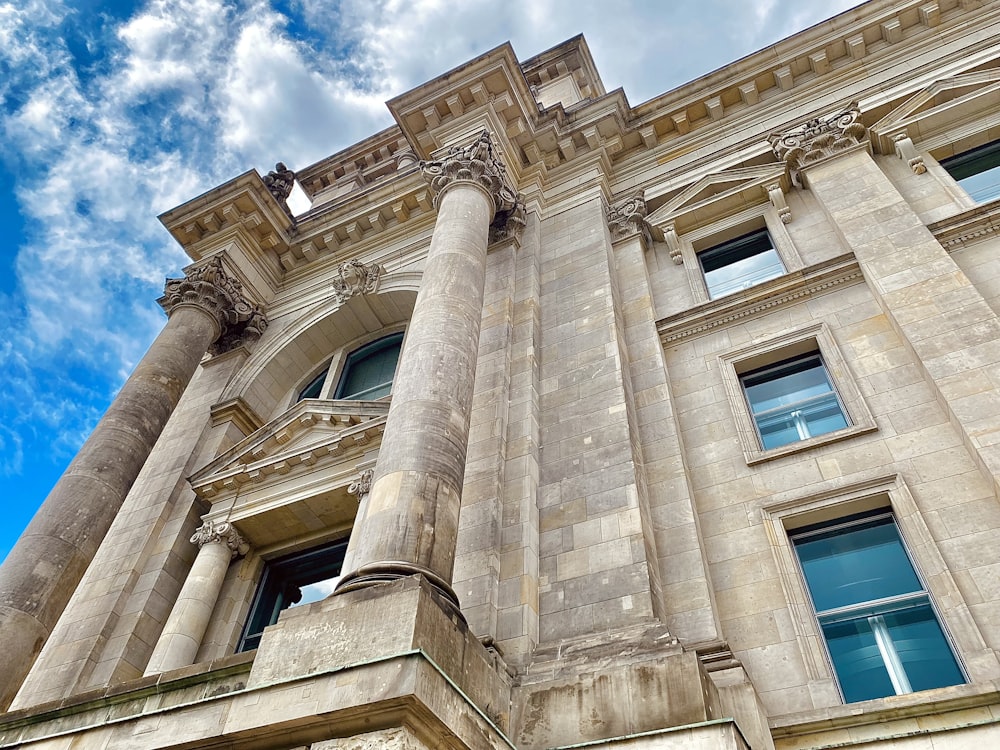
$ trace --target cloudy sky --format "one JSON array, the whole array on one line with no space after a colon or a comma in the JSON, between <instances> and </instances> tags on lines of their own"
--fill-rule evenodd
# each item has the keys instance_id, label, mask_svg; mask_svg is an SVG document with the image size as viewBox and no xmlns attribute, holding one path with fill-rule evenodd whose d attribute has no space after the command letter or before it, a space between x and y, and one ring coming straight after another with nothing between
<instances>
[{"instance_id":1,"label":"cloudy sky","mask_svg":"<svg viewBox=\"0 0 1000 750\"><path fill-rule=\"evenodd\" d=\"M75 0L0 0L0 503L0 559L5 554L165 320L155 303L166 275L177 275L187 259L154 217L253 166L264 173L279 159L298 169L391 124L384 101L509 39L523 60L583 31L608 90L622 86L633 106L857 4L855 0L615 0L259 0Z\"/></svg>"}]
</instances>

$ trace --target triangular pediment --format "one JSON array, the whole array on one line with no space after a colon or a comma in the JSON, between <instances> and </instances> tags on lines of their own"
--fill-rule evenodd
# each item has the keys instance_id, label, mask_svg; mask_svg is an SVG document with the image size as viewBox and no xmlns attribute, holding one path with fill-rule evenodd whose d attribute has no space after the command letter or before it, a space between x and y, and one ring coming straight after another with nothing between
<instances>
[{"instance_id":1,"label":"triangular pediment","mask_svg":"<svg viewBox=\"0 0 1000 750\"><path fill-rule=\"evenodd\" d=\"M784 164L777 163L759 166L736 168L707 175L683 190L647 217L647 223L660 229L672 224L678 225L678 231L685 231L708 223L752 205L768 202L767 186L778 183L784 191L790 187Z\"/></svg>"},{"instance_id":2,"label":"triangular pediment","mask_svg":"<svg viewBox=\"0 0 1000 750\"><path fill-rule=\"evenodd\" d=\"M268 478L305 470L314 470L319 464L343 459L348 453L365 451L373 442L380 441L389 407L389 401L369 401L305 399L248 436L191 476L189 481L198 496L215 502L221 496L237 492L242 485L266 482Z\"/></svg>"},{"instance_id":3,"label":"triangular pediment","mask_svg":"<svg viewBox=\"0 0 1000 750\"><path fill-rule=\"evenodd\" d=\"M877 138L880 153L893 153L892 139L903 133L920 144L921 150L929 150L955 140L965 128L985 118L1000 120L1000 69L989 69L938 80L905 101L872 126L871 130Z\"/></svg>"}]
</instances>

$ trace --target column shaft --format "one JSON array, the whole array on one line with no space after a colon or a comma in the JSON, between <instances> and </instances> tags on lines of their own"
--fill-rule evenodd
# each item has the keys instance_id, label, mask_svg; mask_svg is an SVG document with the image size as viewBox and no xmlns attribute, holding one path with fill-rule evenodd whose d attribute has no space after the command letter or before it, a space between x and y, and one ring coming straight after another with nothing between
<instances>
[{"instance_id":1,"label":"column shaft","mask_svg":"<svg viewBox=\"0 0 1000 750\"><path fill-rule=\"evenodd\" d=\"M393 388L392 403L368 501L352 535L340 590L421 572L454 600L450 588L454 559L484 293L486 252L495 203L485 189L472 181L456 181L440 195L439 210L420 292L417 298Z\"/></svg>"}]
</instances>

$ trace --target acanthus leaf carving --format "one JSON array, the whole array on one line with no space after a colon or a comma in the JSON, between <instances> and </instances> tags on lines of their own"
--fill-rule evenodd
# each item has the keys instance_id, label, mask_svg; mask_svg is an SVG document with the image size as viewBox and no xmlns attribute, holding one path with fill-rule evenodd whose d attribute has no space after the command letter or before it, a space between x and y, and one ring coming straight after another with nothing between
<instances>
[{"instance_id":1,"label":"acanthus leaf carving","mask_svg":"<svg viewBox=\"0 0 1000 750\"><path fill-rule=\"evenodd\" d=\"M833 115L822 118L813 118L798 126L782 133L771 134L769 142L776 156L787 164L794 183L801 186L799 171L806 167L824 160L855 146L868 143L869 134L867 129L860 121L860 109L856 103L851 103L847 108Z\"/></svg>"},{"instance_id":2,"label":"acanthus leaf carving","mask_svg":"<svg viewBox=\"0 0 1000 750\"><path fill-rule=\"evenodd\" d=\"M195 532L189 540L201 548L207 544L220 544L229 548L232 558L247 554L249 550L249 545L230 522L205 521Z\"/></svg>"},{"instance_id":3,"label":"acanthus leaf carving","mask_svg":"<svg viewBox=\"0 0 1000 750\"><path fill-rule=\"evenodd\" d=\"M648 210L642 194L637 194L610 207L607 212L607 222L614 242L634 236L641 236L648 245L651 241L651 236L649 228L645 220Z\"/></svg>"},{"instance_id":4,"label":"acanthus leaf carving","mask_svg":"<svg viewBox=\"0 0 1000 750\"><path fill-rule=\"evenodd\" d=\"M373 469L366 469L359 474L358 478L353 481L347 488L347 494L356 495L360 503L362 498L370 492L372 484L374 473Z\"/></svg>"},{"instance_id":5,"label":"acanthus leaf carving","mask_svg":"<svg viewBox=\"0 0 1000 750\"><path fill-rule=\"evenodd\" d=\"M429 161L420 161L419 165L423 175L435 193L434 204L436 208L445 189L458 182L474 182L487 191L494 198L495 216L503 212L513 212L519 197L510 185L505 164L497 153L489 130L483 130L477 139L469 145L451 147L444 159Z\"/></svg>"}]
</instances>

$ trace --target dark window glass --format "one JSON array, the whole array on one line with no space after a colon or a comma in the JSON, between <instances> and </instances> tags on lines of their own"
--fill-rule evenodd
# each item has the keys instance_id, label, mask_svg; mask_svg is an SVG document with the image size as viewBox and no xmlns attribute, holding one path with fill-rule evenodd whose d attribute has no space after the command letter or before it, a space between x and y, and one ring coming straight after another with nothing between
<instances>
[{"instance_id":1,"label":"dark window glass","mask_svg":"<svg viewBox=\"0 0 1000 750\"><path fill-rule=\"evenodd\" d=\"M306 399L319 398L324 383L328 373L326 369L304 388L300 392L297 400L300 401Z\"/></svg>"},{"instance_id":2,"label":"dark window glass","mask_svg":"<svg viewBox=\"0 0 1000 750\"><path fill-rule=\"evenodd\" d=\"M698 256L703 272L710 298L714 299L755 285L784 274L785 269L767 231L760 230L701 252Z\"/></svg>"},{"instance_id":3,"label":"dark window glass","mask_svg":"<svg viewBox=\"0 0 1000 750\"><path fill-rule=\"evenodd\" d=\"M849 422L820 355L816 353L795 358L742 375L741 380L763 448L768 450L848 427Z\"/></svg>"},{"instance_id":4,"label":"dark window glass","mask_svg":"<svg viewBox=\"0 0 1000 750\"><path fill-rule=\"evenodd\" d=\"M279 614L288 607L315 602L331 594L339 578L348 542L344 540L271 561L266 564L240 643L237 650L241 652L257 648L264 629L277 621Z\"/></svg>"},{"instance_id":5,"label":"dark window glass","mask_svg":"<svg viewBox=\"0 0 1000 750\"><path fill-rule=\"evenodd\" d=\"M1000 141L994 142L942 161L942 165L976 202L981 203L1000 197Z\"/></svg>"},{"instance_id":6,"label":"dark window glass","mask_svg":"<svg viewBox=\"0 0 1000 750\"><path fill-rule=\"evenodd\" d=\"M340 399L374 400L390 393L402 342L402 333L388 336L358 349L349 356L334 397Z\"/></svg>"},{"instance_id":7,"label":"dark window glass","mask_svg":"<svg viewBox=\"0 0 1000 750\"><path fill-rule=\"evenodd\" d=\"M793 534L792 539L844 698L849 703L961 683L965 680L906 551L892 514L884 513Z\"/></svg>"}]
</instances>

